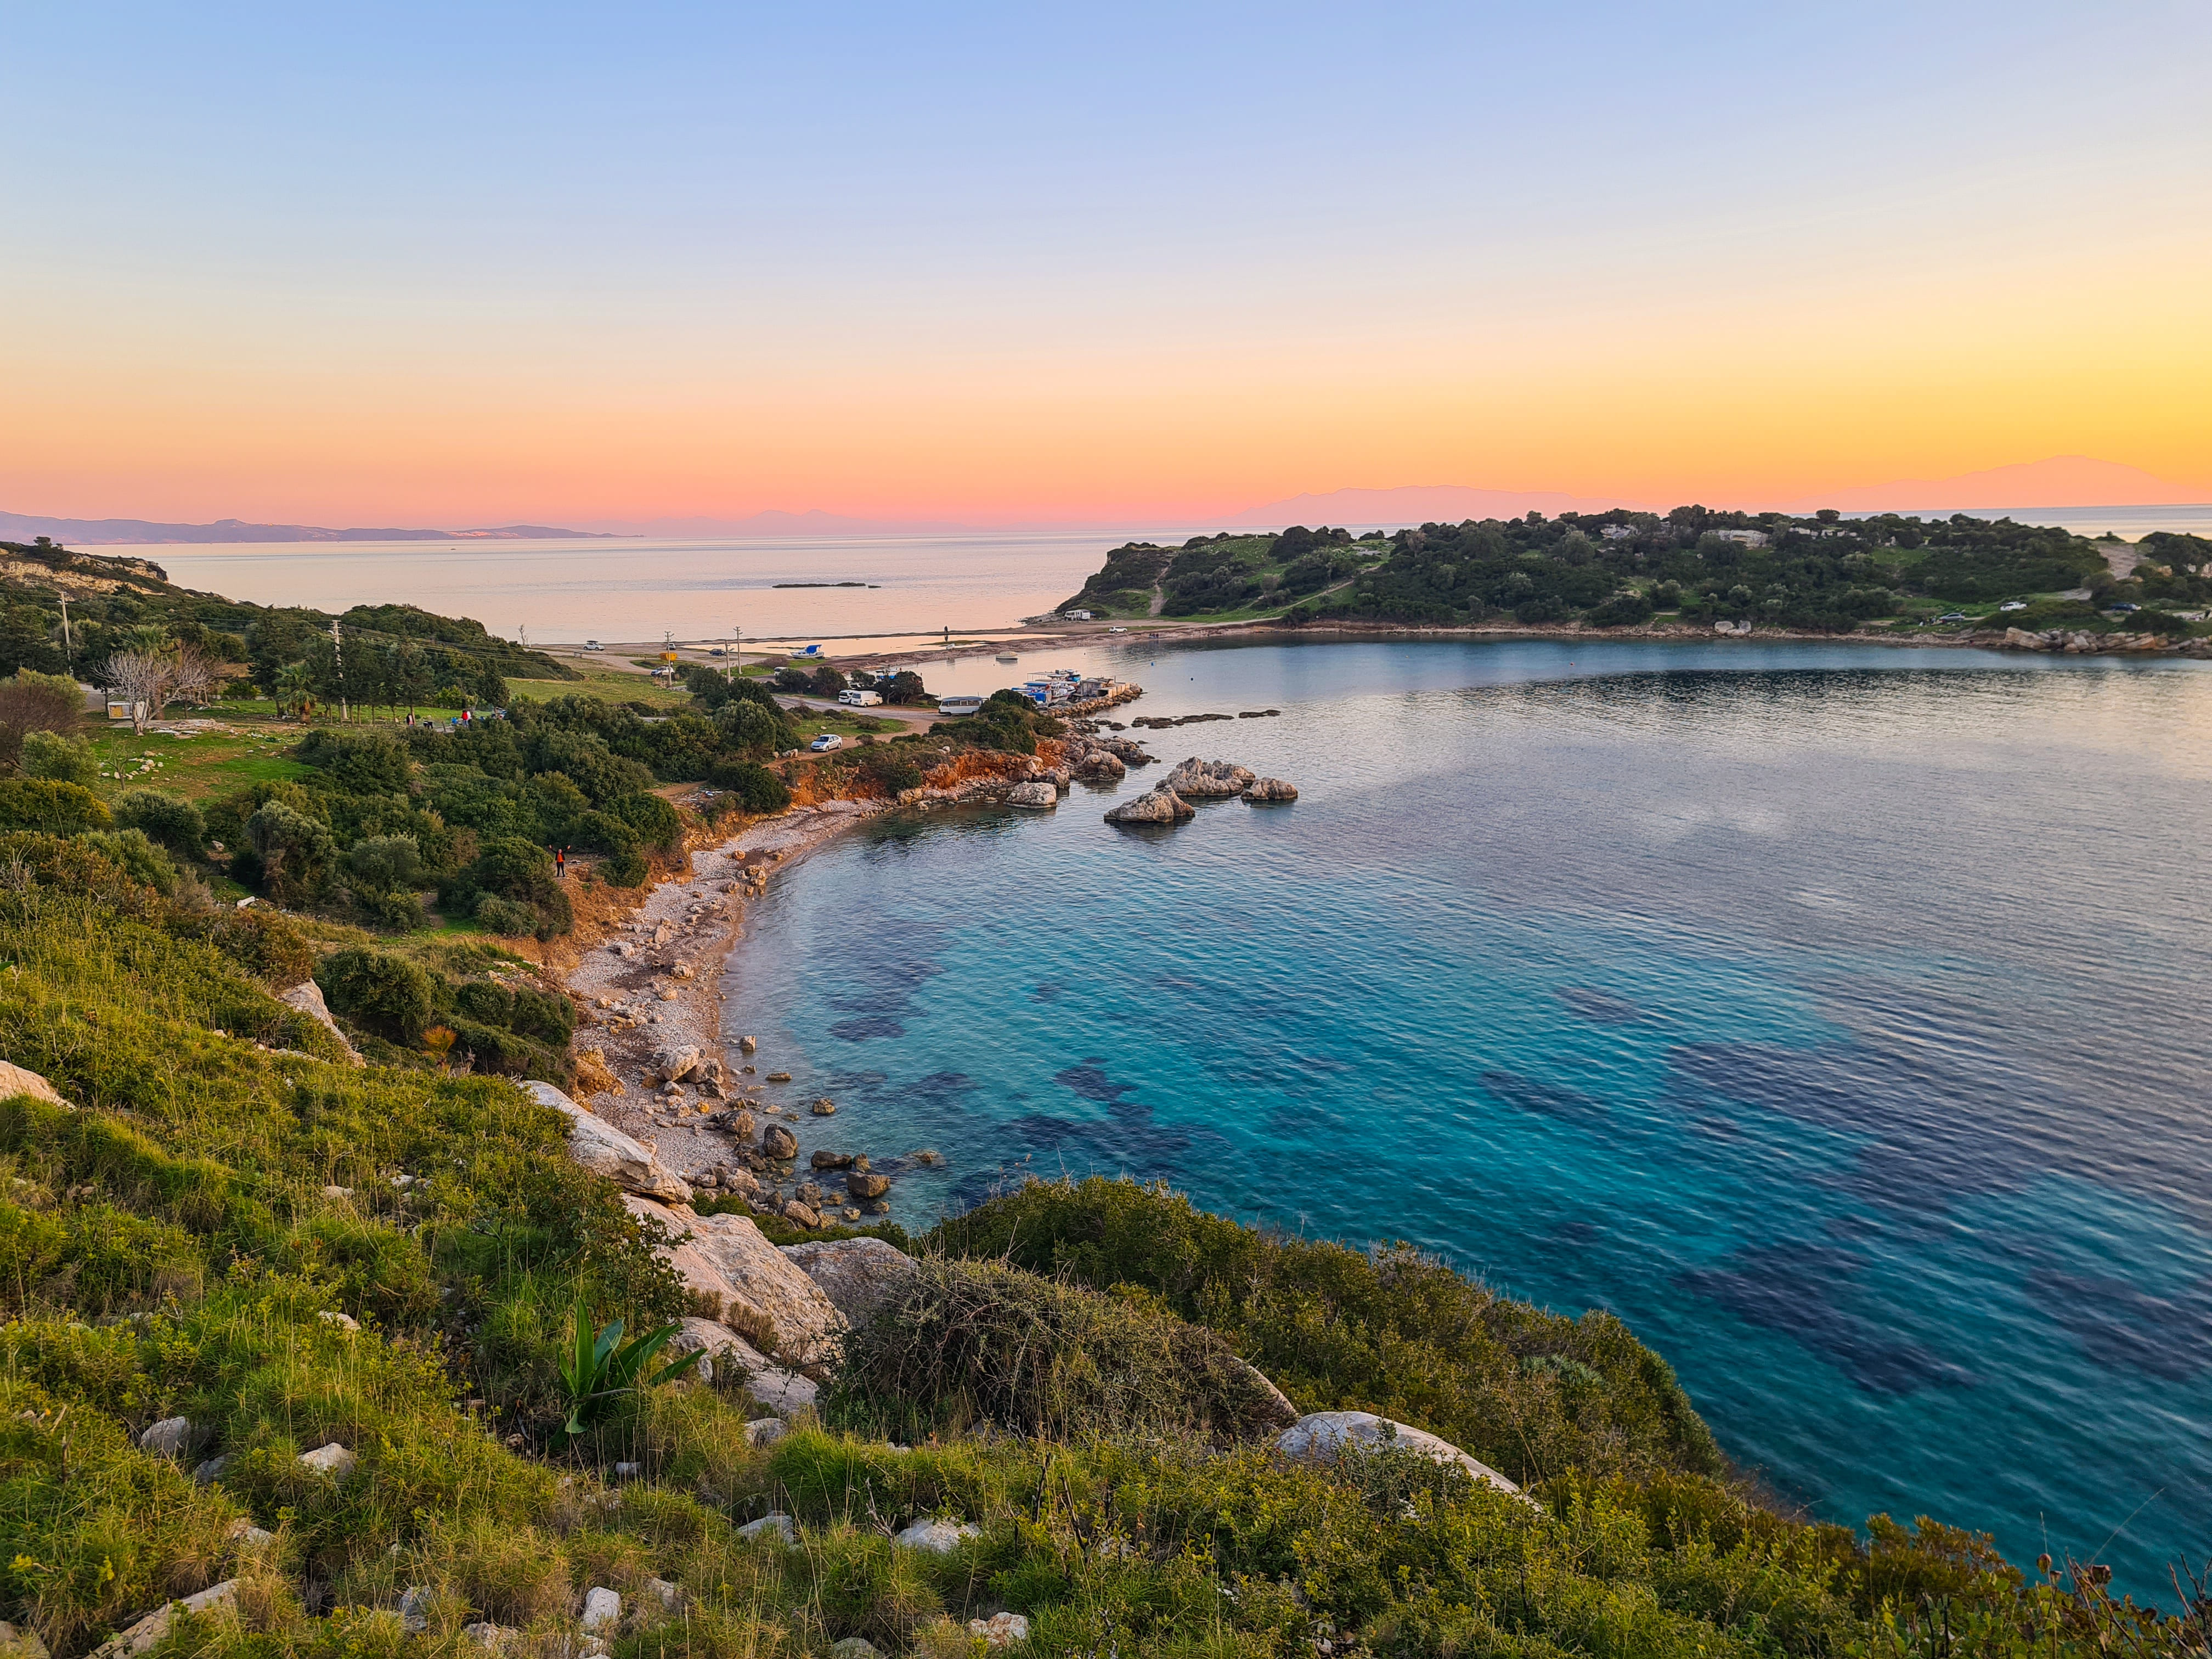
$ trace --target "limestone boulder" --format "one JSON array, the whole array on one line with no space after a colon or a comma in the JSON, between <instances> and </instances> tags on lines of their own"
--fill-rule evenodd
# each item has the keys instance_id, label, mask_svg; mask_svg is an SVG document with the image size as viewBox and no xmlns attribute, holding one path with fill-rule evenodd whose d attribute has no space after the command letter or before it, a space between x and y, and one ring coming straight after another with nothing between
<instances>
[{"instance_id":1,"label":"limestone boulder","mask_svg":"<svg viewBox=\"0 0 2212 1659\"><path fill-rule=\"evenodd\" d=\"M1255 779L1243 793L1243 799L1250 803L1273 803L1295 801L1298 797L1298 792L1295 786L1283 780L1262 777Z\"/></svg>"},{"instance_id":2,"label":"limestone boulder","mask_svg":"<svg viewBox=\"0 0 2212 1659\"><path fill-rule=\"evenodd\" d=\"M1164 785L1116 805L1103 815L1106 823L1120 824L1175 824L1195 817L1194 810L1172 789Z\"/></svg>"},{"instance_id":3,"label":"limestone boulder","mask_svg":"<svg viewBox=\"0 0 2212 1659\"><path fill-rule=\"evenodd\" d=\"M902 1296L919 1273L914 1260L879 1238L860 1237L832 1241L812 1241L781 1247L781 1253L801 1268L849 1323L860 1325Z\"/></svg>"},{"instance_id":4,"label":"limestone boulder","mask_svg":"<svg viewBox=\"0 0 2212 1659\"><path fill-rule=\"evenodd\" d=\"M70 1105L49 1081L39 1073L3 1060L0 1060L0 1098L26 1096L50 1103L66 1107Z\"/></svg>"},{"instance_id":5,"label":"limestone boulder","mask_svg":"<svg viewBox=\"0 0 2212 1659\"><path fill-rule=\"evenodd\" d=\"M1421 1430L1364 1412L1328 1412L1304 1416L1278 1437L1275 1446L1283 1455L1293 1461L1328 1464L1343 1456L1391 1449L1407 1450L1441 1463L1456 1463L1476 1480L1518 1497L1522 1490L1509 1479L1442 1438Z\"/></svg>"},{"instance_id":6,"label":"limestone boulder","mask_svg":"<svg viewBox=\"0 0 2212 1659\"><path fill-rule=\"evenodd\" d=\"M1128 767L1120 757L1102 746L1090 750L1072 768L1074 777L1088 781L1107 782L1118 781L1126 776Z\"/></svg>"},{"instance_id":7,"label":"limestone boulder","mask_svg":"<svg viewBox=\"0 0 2212 1659\"><path fill-rule=\"evenodd\" d=\"M939 1519L926 1519L911 1524L896 1535L894 1541L900 1546L939 1555L951 1554L964 1540L980 1535L980 1528L970 1524Z\"/></svg>"},{"instance_id":8,"label":"limestone boulder","mask_svg":"<svg viewBox=\"0 0 2212 1659\"><path fill-rule=\"evenodd\" d=\"M1016 784L1007 797L1009 805L1032 810L1050 810L1057 806L1059 793L1053 781L1033 781Z\"/></svg>"},{"instance_id":9,"label":"limestone boulder","mask_svg":"<svg viewBox=\"0 0 2212 1659\"><path fill-rule=\"evenodd\" d=\"M366 1060L336 1024L319 986L311 979L277 994L277 1000L295 1011L309 1016L325 1027L342 1046L350 1065L357 1066L365 1066Z\"/></svg>"},{"instance_id":10,"label":"limestone boulder","mask_svg":"<svg viewBox=\"0 0 2212 1659\"><path fill-rule=\"evenodd\" d=\"M591 1114L560 1090L544 1082L529 1081L520 1085L539 1103L561 1112L570 1121L569 1148L571 1158L590 1171L611 1181L628 1192L673 1203L688 1203L691 1195L690 1187L660 1164L656 1156L624 1133Z\"/></svg>"},{"instance_id":11,"label":"limestone boulder","mask_svg":"<svg viewBox=\"0 0 2212 1659\"><path fill-rule=\"evenodd\" d=\"M1184 798L1228 798L1241 794L1256 781L1255 775L1249 769L1223 760L1206 761L1193 756L1174 768L1161 786Z\"/></svg>"},{"instance_id":12,"label":"limestone boulder","mask_svg":"<svg viewBox=\"0 0 2212 1659\"><path fill-rule=\"evenodd\" d=\"M807 1273L770 1243L750 1218L733 1215L697 1216L689 1210L631 1201L632 1215L651 1218L666 1229L672 1242L655 1250L678 1274L696 1299L711 1301L726 1321L733 1315L772 1332L777 1358L799 1366L828 1362L848 1322Z\"/></svg>"},{"instance_id":13,"label":"limestone boulder","mask_svg":"<svg viewBox=\"0 0 2212 1659\"><path fill-rule=\"evenodd\" d=\"M742 1377L747 1392L767 1407L787 1416L812 1406L818 1392L815 1382L799 1374L775 1363L730 1328L699 1316L686 1316L663 1352L672 1360L689 1352L703 1350L707 1355L690 1373L702 1382L713 1381L716 1375L733 1371Z\"/></svg>"},{"instance_id":14,"label":"limestone boulder","mask_svg":"<svg viewBox=\"0 0 2212 1659\"><path fill-rule=\"evenodd\" d=\"M797 1139L789 1129L780 1124L771 1123L763 1128L760 1139L760 1149L763 1156L773 1161L781 1162L796 1158L799 1149Z\"/></svg>"},{"instance_id":15,"label":"limestone boulder","mask_svg":"<svg viewBox=\"0 0 2212 1659\"><path fill-rule=\"evenodd\" d=\"M207 1613L232 1606L239 1589L239 1580L228 1580L169 1603L134 1622L113 1638L94 1650L90 1659L131 1659L150 1650L167 1638L175 1613L179 1607L191 1613Z\"/></svg>"}]
</instances>

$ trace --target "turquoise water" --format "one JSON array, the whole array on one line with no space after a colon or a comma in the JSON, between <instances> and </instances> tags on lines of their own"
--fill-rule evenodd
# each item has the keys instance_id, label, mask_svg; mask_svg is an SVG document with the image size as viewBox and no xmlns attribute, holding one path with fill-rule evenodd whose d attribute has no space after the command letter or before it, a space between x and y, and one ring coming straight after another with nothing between
<instances>
[{"instance_id":1,"label":"turquoise water","mask_svg":"<svg viewBox=\"0 0 2212 1659\"><path fill-rule=\"evenodd\" d=\"M2212 1139L2204 1085L2212 670L1867 647L1437 643L1128 651L1110 661L1149 687L1133 713L1281 708L1281 716L1152 734L1153 753L1231 757L1301 785L1293 806L1210 805L1179 830L1120 831L1100 821L1116 791L1077 788L1049 817L981 810L884 820L815 854L757 905L732 973L733 1022L841 1111L811 1141L889 1155L933 1146L949 1164L901 1181L896 1213L914 1224L1029 1171L1161 1176L1209 1207L1314 1235L1414 1241L1507 1291L1567 1311L1609 1307L1668 1358L1733 1456L1826 1517L1926 1514L1992 1532L2012 1555L2100 1551L2137 1590L2161 1589L2167 1558L2212 1549Z\"/></svg>"}]
</instances>

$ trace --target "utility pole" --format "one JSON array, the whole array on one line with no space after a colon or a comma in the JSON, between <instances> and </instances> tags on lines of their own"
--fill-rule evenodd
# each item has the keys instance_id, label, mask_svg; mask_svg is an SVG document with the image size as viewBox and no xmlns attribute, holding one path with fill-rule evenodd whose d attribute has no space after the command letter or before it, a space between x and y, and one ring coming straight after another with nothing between
<instances>
[{"instance_id":1,"label":"utility pole","mask_svg":"<svg viewBox=\"0 0 2212 1659\"><path fill-rule=\"evenodd\" d=\"M341 708L342 721L349 721L349 709L347 699L343 666L341 632L339 622L334 617L331 629L334 652L334 668L341 696Z\"/></svg>"}]
</instances>

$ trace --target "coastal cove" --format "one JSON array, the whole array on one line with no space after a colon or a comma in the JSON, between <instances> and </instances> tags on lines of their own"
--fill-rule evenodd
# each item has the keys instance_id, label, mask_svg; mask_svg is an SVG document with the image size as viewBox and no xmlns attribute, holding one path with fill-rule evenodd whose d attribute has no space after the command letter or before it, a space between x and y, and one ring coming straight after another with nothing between
<instances>
[{"instance_id":1,"label":"coastal cove","mask_svg":"<svg viewBox=\"0 0 2212 1659\"><path fill-rule=\"evenodd\" d=\"M1164 771L1141 768L1111 789L1079 784L1049 816L972 807L882 815L811 854L755 904L724 975L732 1018L793 1073L793 1096L836 1097L834 1145L946 1158L901 1180L894 1214L915 1227L1029 1173L1124 1173L1171 1181L1206 1207L1316 1236L1408 1240L1553 1309L1611 1308L1672 1364L1732 1456L1827 1518L1922 1513L1991 1532L2011 1557L2106 1547L2124 1584L2153 1594L2212 1501L2212 1441L2197 1407L2212 1353L2212 1159L2191 1007L2207 980L2205 902L2190 878L2211 767L2212 671L2197 663L1734 641L1676 645L1587 641L1024 648L1021 668L1103 668L1148 688L1118 719L1279 709L1281 715L1139 733L1160 761L1222 757L1298 784L1294 805L1213 805L1176 830L1116 831L1100 815ZM933 692L988 691L1015 671L977 658L921 665Z\"/></svg>"}]
</instances>

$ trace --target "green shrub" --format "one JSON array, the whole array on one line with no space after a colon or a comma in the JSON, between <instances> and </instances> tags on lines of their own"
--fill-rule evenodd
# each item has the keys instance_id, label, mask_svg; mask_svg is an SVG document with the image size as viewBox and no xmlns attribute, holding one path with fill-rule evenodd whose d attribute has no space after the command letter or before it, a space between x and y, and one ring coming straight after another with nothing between
<instances>
[{"instance_id":1,"label":"green shrub","mask_svg":"<svg viewBox=\"0 0 2212 1659\"><path fill-rule=\"evenodd\" d=\"M1215 1333L1132 1301L1085 1290L996 1262L923 1259L910 1289L846 1342L838 1390L839 1411L848 1421L876 1420L911 1432L988 1423L1050 1439L1086 1439L1133 1431L1226 1440L1285 1425L1266 1388Z\"/></svg>"},{"instance_id":2,"label":"green shrub","mask_svg":"<svg viewBox=\"0 0 2212 1659\"><path fill-rule=\"evenodd\" d=\"M356 947L334 951L317 963L314 976L331 1009L393 1041L410 1044L419 1040L437 1007L436 985L426 969L404 957L386 952Z\"/></svg>"},{"instance_id":3,"label":"green shrub","mask_svg":"<svg viewBox=\"0 0 2212 1659\"><path fill-rule=\"evenodd\" d=\"M1334 1243L1273 1237L1198 1209L1166 1188L1095 1177L1078 1184L1034 1182L940 1225L932 1239L953 1255L1006 1261L1102 1289L1133 1285L1224 1334L1304 1411L1365 1408L1430 1429L1525 1485L1570 1471L1723 1470L1721 1454L1668 1367L1611 1315L1595 1311L1572 1321L1498 1297L1437 1260L1404 1248L1360 1253ZM1522 1363L1548 1354L1599 1373L1602 1388L1578 1386L1559 1368Z\"/></svg>"},{"instance_id":4,"label":"green shrub","mask_svg":"<svg viewBox=\"0 0 2212 1659\"><path fill-rule=\"evenodd\" d=\"M789 805L790 793L783 781L766 767L753 761L726 758L716 761L709 771L708 781L716 787L730 792L744 811L755 815L765 815L781 811Z\"/></svg>"},{"instance_id":5,"label":"green shrub","mask_svg":"<svg viewBox=\"0 0 2212 1659\"><path fill-rule=\"evenodd\" d=\"M535 934L542 920L536 906L507 899L495 894L485 894L478 901L474 912L476 920L489 932L509 937L528 937Z\"/></svg>"},{"instance_id":6,"label":"green shrub","mask_svg":"<svg viewBox=\"0 0 2212 1659\"><path fill-rule=\"evenodd\" d=\"M131 879L148 885L166 897L177 893L181 874L168 856L137 828L114 831L93 831L81 838L88 848L104 857Z\"/></svg>"},{"instance_id":7,"label":"green shrub","mask_svg":"<svg viewBox=\"0 0 2212 1659\"><path fill-rule=\"evenodd\" d=\"M603 872L610 884L624 889L635 889L644 884L650 875L649 866L641 853L632 850L619 854L608 860L603 867Z\"/></svg>"},{"instance_id":8,"label":"green shrub","mask_svg":"<svg viewBox=\"0 0 2212 1659\"><path fill-rule=\"evenodd\" d=\"M280 902L293 906L312 902L323 894L337 846L328 825L273 798L258 807L245 824L245 833L255 858L257 880L264 890Z\"/></svg>"},{"instance_id":9,"label":"green shrub","mask_svg":"<svg viewBox=\"0 0 2212 1659\"><path fill-rule=\"evenodd\" d=\"M90 829L107 827L112 822L109 811L87 787L76 783L20 776L0 780L0 830L21 830L61 836L71 835Z\"/></svg>"},{"instance_id":10,"label":"green shrub","mask_svg":"<svg viewBox=\"0 0 2212 1659\"><path fill-rule=\"evenodd\" d=\"M609 804L608 811L629 827L645 847L672 853L681 846L683 826L681 817L669 802L656 794L637 793L618 798Z\"/></svg>"},{"instance_id":11,"label":"green shrub","mask_svg":"<svg viewBox=\"0 0 2212 1659\"><path fill-rule=\"evenodd\" d=\"M47 731L31 731L23 734L19 765L26 776L77 785L90 790L98 781L99 763L88 741Z\"/></svg>"},{"instance_id":12,"label":"green shrub","mask_svg":"<svg viewBox=\"0 0 2212 1659\"><path fill-rule=\"evenodd\" d=\"M206 824L198 808L187 800L149 789L124 792L114 803L113 816L118 826L142 830L148 837L177 853L193 858L201 855L207 840Z\"/></svg>"},{"instance_id":13,"label":"green shrub","mask_svg":"<svg viewBox=\"0 0 2212 1659\"><path fill-rule=\"evenodd\" d=\"M348 881L356 892L386 894L416 888L422 882L422 862L419 844L412 835L375 836L356 842L343 854L343 864Z\"/></svg>"}]
</instances>

